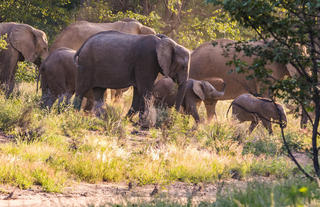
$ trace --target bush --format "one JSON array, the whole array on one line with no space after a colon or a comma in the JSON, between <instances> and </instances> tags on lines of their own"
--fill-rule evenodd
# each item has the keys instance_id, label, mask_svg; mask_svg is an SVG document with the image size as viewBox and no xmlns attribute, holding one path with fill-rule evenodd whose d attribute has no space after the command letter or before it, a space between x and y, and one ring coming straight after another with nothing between
<instances>
[{"instance_id":1,"label":"bush","mask_svg":"<svg viewBox=\"0 0 320 207\"><path fill-rule=\"evenodd\" d=\"M34 64L26 62L20 62L19 61L18 66L15 76L15 80L19 83L24 82L36 82L37 80L38 74L38 70L36 66Z\"/></svg>"}]
</instances>

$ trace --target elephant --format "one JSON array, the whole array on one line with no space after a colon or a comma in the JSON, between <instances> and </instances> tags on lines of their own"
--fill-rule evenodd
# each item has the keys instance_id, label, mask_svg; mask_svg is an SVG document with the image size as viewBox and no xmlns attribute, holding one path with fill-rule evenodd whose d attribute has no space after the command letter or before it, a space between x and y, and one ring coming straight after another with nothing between
<instances>
[{"instance_id":1,"label":"elephant","mask_svg":"<svg viewBox=\"0 0 320 207\"><path fill-rule=\"evenodd\" d=\"M189 75L190 59L190 51L169 38L160 38L155 35L139 35L127 34L116 31L104 31L90 37L75 54L74 59L78 69L76 88L76 96L74 100L74 107L79 110L81 101L85 93L92 89L96 103L95 109L99 109L103 104L103 94L106 88L118 89L133 86L134 90L132 104L126 116L131 119L133 115L139 112L140 121L145 108L145 99L148 100L151 95L153 85L158 73L171 77L178 85L178 91L176 101L176 109L179 111L185 93L186 83Z\"/></svg>"},{"instance_id":2,"label":"elephant","mask_svg":"<svg viewBox=\"0 0 320 207\"><path fill-rule=\"evenodd\" d=\"M51 108L54 102L59 98L59 105L62 101L65 96L66 98L66 102L69 103L70 97L74 94L75 90L75 81L77 69L73 61L73 57L77 51L71 49L62 47L63 48L59 48L52 52L50 54L43 62L40 67L41 86L42 92L42 98L41 98L43 106Z\"/></svg>"},{"instance_id":3,"label":"elephant","mask_svg":"<svg viewBox=\"0 0 320 207\"><path fill-rule=\"evenodd\" d=\"M197 108L201 103L202 101L210 105L215 102L217 98L223 96L224 94L225 83L221 92L215 89L209 82L204 80L200 81L192 79L189 79L186 84L186 93L182 105L183 109L186 114L192 115L197 124L200 120ZM172 107L174 105L174 101L177 95L176 85L171 78L166 78L166 77L155 83L153 90L153 95L155 98L155 105L158 106ZM213 119L207 114L209 120ZM224 82L220 79L219 81Z\"/></svg>"},{"instance_id":4,"label":"elephant","mask_svg":"<svg viewBox=\"0 0 320 207\"><path fill-rule=\"evenodd\" d=\"M103 31L114 30L126 33L133 34L156 34L152 28L145 26L136 20L132 19L125 19L112 23L95 23L84 21L79 21L72 24L65 28L57 37L50 48L50 53L58 48L62 47L66 47L71 49L78 50L85 41L91 36L95 34ZM122 96L123 90L119 90L113 91L112 89L111 94L112 99L117 102Z\"/></svg>"},{"instance_id":5,"label":"elephant","mask_svg":"<svg viewBox=\"0 0 320 207\"><path fill-rule=\"evenodd\" d=\"M285 128L287 123L286 113L285 112L282 105L278 103L276 103L269 99L265 98L258 98L250 94L245 93L239 96L235 99L233 101L230 105L227 112L228 113L232 106L232 112L233 116L237 118L240 122L251 121L251 124L249 128L249 133L251 133L258 124L260 119L264 127L268 130L269 134L273 134L271 123L276 122L280 124Z\"/></svg>"},{"instance_id":6,"label":"elephant","mask_svg":"<svg viewBox=\"0 0 320 207\"><path fill-rule=\"evenodd\" d=\"M224 96L219 97L218 100L231 100L244 93L258 94L263 86L264 85L256 80L258 79L247 79L247 74L239 73L235 72L231 72L232 67L226 64L227 62L231 61L236 53L234 48L230 48L228 57L224 55L226 52L222 45L225 45L235 43L234 41L226 39L219 39L215 41L218 43L215 47L212 43L205 43L200 46L193 51L191 55L190 78L198 80L203 80L214 77L223 79L226 84L226 88ZM273 63L265 66L269 69L271 69L273 79L278 80L283 79L286 75L291 76L294 72L293 66L289 64L285 65L278 63ZM241 60L247 62L249 65L253 63L255 57L253 56L250 57L246 56L241 52L238 56ZM209 114L215 114L215 104L211 106L206 105L207 113L209 108ZM262 42L260 41L252 44L262 44ZM266 93L262 96L269 97L269 94Z\"/></svg>"},{"instance_id":7,"label":"elephant","mask_svg":"<svg viewBox=\"0 0 320 207\"><path fill-rule=\"evenodd\" d=\"M15 79L14 81L18 61L27 61L35 63L38 66L40 66L42 60L46 58L48 51L48 43L46 35L43 31L36 29L29 25L11 22L7 23L0 23L0 36L7 34L7 38L5 39L7 43L7 49L0 50L0 83L4 86L6 97L9 97L13 90L15 83Z\"/></svg>"},{"instance_id":8,"label":"elephant","mask_svg":"<svg viewBox=\"0 0 320 207\"><path fill-rule=\"evenodd\" d=\"M50 53L50 54L43 62L40 67L41 86L42 92L42 96L41 100L43 107L47 107L51 108L54 102L59 99L58 106L65 99L67 105L70 101L70 99L75 92L75 88L77 71L76 65L74 63L73 58L76 52L75 50L69 48L61 47ZM92 92L91 91L86 94L87 101L84 110L86 111L91 111L94 101ZM121 89L114 92L122 90L121 93L128 89ZM118 95L117 93L114 95Z\"/></svg>"}]
</instances>

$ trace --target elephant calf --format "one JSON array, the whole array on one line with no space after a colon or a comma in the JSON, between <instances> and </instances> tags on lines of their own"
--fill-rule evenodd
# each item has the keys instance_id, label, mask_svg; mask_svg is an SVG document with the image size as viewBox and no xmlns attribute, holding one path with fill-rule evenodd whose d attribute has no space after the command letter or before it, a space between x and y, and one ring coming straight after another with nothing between
<instances>
[{"instance_id":1,"label":"elephant calf","mask_svg":"<svg viewBox=\"0 0 320 207\"><path fill-rule=\"evenodd\" d=\"M260 119L264 127L268 130L269 134L273 134L271 123L274 122L278 122L284 127L286 127L287 121L286 114L281 104L272 102L270 99L262 98L258 98L250 94L242 94L235 99L228 108L228 112L232 106L232 112L233 116L237 118L241 122L248 121L252 121L249 129L250 134L258 124ZM280 123L281 119L282 123Z\"/></svg>"},{"instance_id":2,"label":"elephant calf","mask_svg":"<svg viewBox=\"0 0 320 207\"><path fill-rule=\"evenodd\" d=\"M73 61L73 57L76 51L68 48L59 48L51 53L40 66L41 87L42 91L42 104L46 107L52 108L51 107L55 101L59 98L59 104L65 96L68 103L75 90L75 76L77 69Z\"/></svg>"},{"instance_id":3,"label":"elephant calf","mask_svg":"<svg viewBox=\"0 0 320 207\"><path fill-rule=\"evenodd\" d=\"M54 102L59 98L59 105L65 97L68 104L70 99L75 92L75 85L77 69L73 61L73 58L76 52L75 50L68 48L62 47L52 51L42 64L40 68L41 85L42 91L42 104L46 107L51 108ZM92 108L94 103L93 94L91 90L86 94L87 102L83 110L90 111ZM112 90L111 97L116 101L121 97L122 93L129 89L127 88L124 89Z\"/></svg>"},{"instance_id":4,"label":"elephant calf","mask_svg":"<svg viewBox=\"0 0 320 207\"><path fill-rule=\"evenodd\" d=\"M191 114L197 123L200 121L197 107L198 108L199 104L203 101L207 103L211 102L215 102L217 98L224 95L224 89L220 92L215 89L209 82L204 80L200 81L192 79L188 79L186 86L186 93L182 103L182 106L186 114ZM153 91L153 95L155 98L155 104L164 106L168 107L172 107L174 105L177 94L177 89L176 85L171 78L163 78L157 82L154 86Z\"/></svg>"}]
</instances>

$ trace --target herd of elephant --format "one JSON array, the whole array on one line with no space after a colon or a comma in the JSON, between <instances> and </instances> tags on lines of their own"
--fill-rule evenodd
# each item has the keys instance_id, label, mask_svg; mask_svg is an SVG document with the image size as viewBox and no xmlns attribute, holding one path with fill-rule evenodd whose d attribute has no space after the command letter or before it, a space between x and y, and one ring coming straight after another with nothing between
<instances>
[{"instance_id":1,"label":"herd of elephant","mask_svg":"<svg viewBox=\"0 0 320 207\"><path fill-rule=\"evenodd\" d=\"M271 123L277 121L286 123L286 116L282 106L265 98L258 98L247 93L257 93L262 85L255 79L247 79L245 74L230 72L232 67L226 64L235 55L235 50L229 50L229 56L225 55L224 45L234 42L223 38L215 41L219 44L215 46L211 43L205 43L192 51L184 47L165 35L157 34L152 28L145 26L133 19L125 19L112 23L92 23L85 21L76 22L66 27L56 38L49 50L46 36L44 32L26 24L10 23L0 23L0 35L7 34L7 49L0 50L0 80L7 97L12 93L14 86L14 78L18 61L26 60L35 63L39 68L42 93L42 106L50 108L56 100L70 102L70 98L75 94L73 104L76 109L80 110L83 97L88 98L84 110L89 111L93 109L98 115L104 102L104 96L106 89L113 89L114 96L119 98L128 87L133 86L133 95L131 107L126 115L130 118L140 111L140 120L146 108L146 101L153 96L157 106L175 107L178 112L182 105L184 112L192 115L196 122L201 122L197 109L202 101L205 106L208 120L212 119L215 114L215 108L218 100L228 100L235 99L232 103L233 114L241 121L251 121L250 132L254 129L260 120L270 133L272 133ZM292 72L290 66L277 63L268 64L273 79L281 79ZM240 54L239 58L249 63L253 63L253 57L248 57ZM261 41L254 44L262 44Z\"/></svg>"}]
</instances>

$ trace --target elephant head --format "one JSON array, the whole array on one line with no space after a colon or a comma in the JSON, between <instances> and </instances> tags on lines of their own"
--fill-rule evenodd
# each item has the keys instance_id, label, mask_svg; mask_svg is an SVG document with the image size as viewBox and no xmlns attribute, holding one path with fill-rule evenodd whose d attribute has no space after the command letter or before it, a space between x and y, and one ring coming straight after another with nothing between
<instances>
[{"instance_id":1,"label":"elephant head","mask_svg":"<svg viewBox=\"0 0 320 207\"><path fill-rule=\"evenodd\" d=\"M173 79L179 86L176 101L176 110L179 111L181 105L186 91L186 83L189 77L190 59L190 51L182 46L176 43L169 38L164 37L157 43L156 48L158 62L160 66L165 77L169 77Z\"/></svg>"},{"instance_id":2,"label":"elephant head","mask_svg":"<svg viewBox=\"0 0 320 207\"><path fill-rule=\"evenodd\" d=\"M274 107L275 111L275 114L274 119L278 120L280 121L281 119L281 123L279 124L283 125L281 126L285 128L287 124L287 121L286 114L281 104L276 103L272 103L270 104L274 104L276 105L273 105L277 107ZM280 117L279 115L280 113Z\"/></svg>"},{"instance_id":3,"label":"elephant head","mask_svg":"<svg viewBox=\"0 0 320 207\"><path fill-rule=\"evenodd\" d=\"M24 59L24 60L32 62L39 66L40 66L41 62L41 60L45 59L48 53L48 44L46 35L43 31L30 27L32 26L22 24L18 24L13 27L9 36L9 38L11 45L23 55Z\"/></svg>"},{"instance_id":4,"label":"elephant head","mask_svg":"<svg viewBox=\"0 0 320 207\"><path fill-rule=\"evenodd\" d=\"M211 100L216 99L224 95L225 85L224 83L224 86L223 91L220 92L215 89L208 81L196 81L196 79L193 83L193 91L202 101L207 100Z\"/></svg>"}]
</instances>

